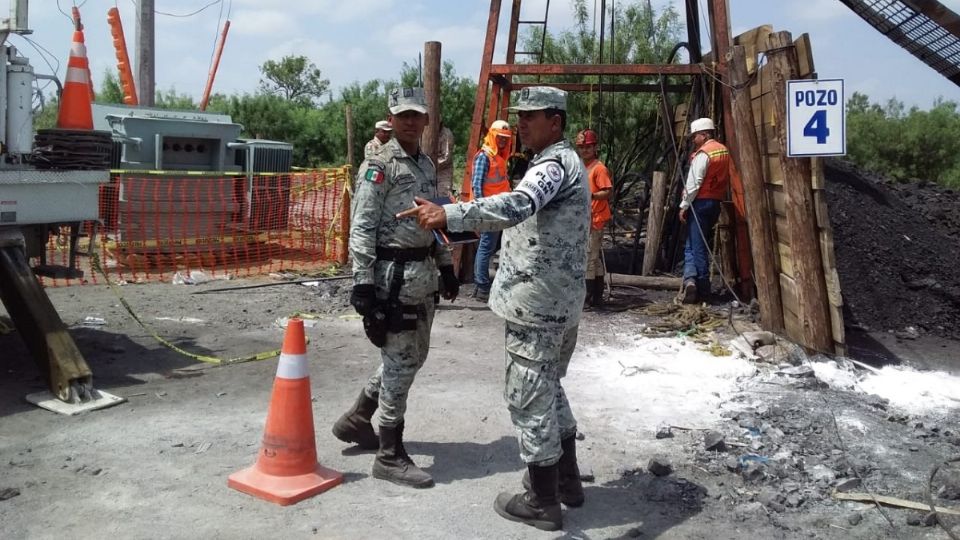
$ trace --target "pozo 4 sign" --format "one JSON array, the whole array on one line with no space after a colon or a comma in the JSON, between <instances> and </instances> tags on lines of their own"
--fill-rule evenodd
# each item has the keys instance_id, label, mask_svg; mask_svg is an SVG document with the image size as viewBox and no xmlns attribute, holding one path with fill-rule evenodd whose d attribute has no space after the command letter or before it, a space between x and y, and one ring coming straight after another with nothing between
<instances>
[{"instance_id":1,"label":"pozo 4 sign","mask_svg":"<svg viewBox=\"0 0 960 540\"><path fill-rule=\"evenodd\" d=\"M787 81L787 154L792 157L811 156L843 155L846 153L845 128L844 91L842 78L827 80L795 80Z\"/></svg>"}]
</instances>

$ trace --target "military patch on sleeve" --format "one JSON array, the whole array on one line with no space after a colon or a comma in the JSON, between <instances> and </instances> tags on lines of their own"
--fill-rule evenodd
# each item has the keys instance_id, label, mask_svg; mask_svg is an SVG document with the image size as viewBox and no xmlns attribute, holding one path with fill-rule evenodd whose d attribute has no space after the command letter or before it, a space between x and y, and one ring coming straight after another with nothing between
<instances>
[{"instance_id":1,"label":"military patch on sleeve","mask_svg":"<svg viewBox=\"0 0 960 540\"><path fill-rule=\"evenodd\" d=\"M376 184L381 184L385 178L385 174L383 168L379 167L380 166L370 165L366 171L364 176L365 180L372 182Z\"/></svg>"}]
</instances>

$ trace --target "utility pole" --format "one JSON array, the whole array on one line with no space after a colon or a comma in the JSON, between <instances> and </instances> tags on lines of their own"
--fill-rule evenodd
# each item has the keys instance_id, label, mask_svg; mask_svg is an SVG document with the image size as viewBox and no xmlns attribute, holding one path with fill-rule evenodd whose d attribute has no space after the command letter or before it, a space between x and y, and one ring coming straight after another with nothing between
<instances>
[{"instance_id":1,"label":"utility pole","mask_svg":"<svg viewBox=\"0 0 960 540\"><path fill-rule=\"evenodd\" d=\"M138 14L136 30L136 50L137 88L139 92L139 101L140 105L148 107L154 106L155 98L155 21L154 0L137 0Z\"/></svg>"}]
</instances>

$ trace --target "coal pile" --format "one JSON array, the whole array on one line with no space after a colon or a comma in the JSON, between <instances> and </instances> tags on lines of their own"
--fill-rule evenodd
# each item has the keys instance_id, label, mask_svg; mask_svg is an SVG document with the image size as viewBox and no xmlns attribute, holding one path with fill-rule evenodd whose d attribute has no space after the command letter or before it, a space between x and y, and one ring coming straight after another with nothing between
<instances>
[{"instance_id":1,"label":"coal pile","mask_svg":"<svg viewBox=\"0 0 960 540\"><path fill-rule=\"evenodd\" d=\"M827 196L834 237L835 251L846 311L846 325L873 331L893 331L907 338L929 333L960 340L960 193L924 182L899 183L859 169L844 161L832 160L826 163L825 171Z\"/></svg>"}]
</instances>

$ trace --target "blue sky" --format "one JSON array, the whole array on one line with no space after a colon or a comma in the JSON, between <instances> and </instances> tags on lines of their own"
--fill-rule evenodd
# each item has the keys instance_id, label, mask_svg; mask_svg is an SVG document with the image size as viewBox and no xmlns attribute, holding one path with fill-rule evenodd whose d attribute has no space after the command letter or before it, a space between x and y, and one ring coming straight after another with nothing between
<instances>
[{"instance_id":1,"label":"blue sky","mask_svg":"<svg viewBox=\"0 0 960 540\"><path fill-rule=\"evenodd\" d=\"M258 66L265 60L289 54L305 54L316 64L335 89L354 81L396 77L403 61L414 63L425 41L441 41L444 59L453 61L459 74L477 78L490 0L225 0L188 19L157 14L156 77L158 87L200 96L204 86L219 21L230 12L231 28L214 89L219 92L254 91L259 79ZM878 33L837 0L729 0L734 35L764 23L797 35L807 31L811 36L817 70L822 78L845 78L848 97L854 90L866 93L875 101L894 97L926 109L938 97L960 101L960 89ZM132 57L135 31L133 0L78 0L86 28L86 40L94 78L98 81L105 71L116 68L105 12L115 5L119 6ZM30 10L31 39L55 55L61 79L70 45L71 25L54 0L32 0ZM156 10L180 15L196 10L212 0L156 0ZM568 0L551 1L550 28L556 30L571 26L572 16ZM31 60L38 74L51 71L31 46L20 37L9 38ZM545 0L524 0L522 18L542 18ZM941 0L948 7L960 13L960 0ZM509 18L509 0L505 0L501 31ZM59 6L68 13L73 0L59 0ZM0 13L8 12L9 0L0 0ZM655 7L672 3L666 0L654 0ZM701 0L702 12L706 13L706 0Z\"/></svg>"}]
</instances>

